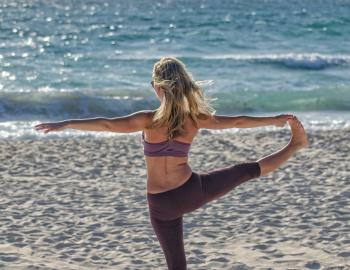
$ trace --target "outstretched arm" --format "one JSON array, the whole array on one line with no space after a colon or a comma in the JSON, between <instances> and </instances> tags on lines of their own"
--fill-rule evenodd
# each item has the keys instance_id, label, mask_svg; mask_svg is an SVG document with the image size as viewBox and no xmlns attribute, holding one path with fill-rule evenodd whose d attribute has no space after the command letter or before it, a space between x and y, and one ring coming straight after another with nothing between
<instances>
[{"instance_id":1,"label":"outstretched arm","mask_svg":"<svg viewBox=\"0 0 350 270\"><path fill-rule=\"evenodd\" d=\"M147 124L150 120L150 115L151 117L152 111L150 110L142 110L144 111L139 111L126 116L111 118L106 118L105 122L106 128L107 126L108 131L126 133L140 131L144 129Z\"/></svg>"},{"instance_id":2,"label":"outstretched arm","mask_svg":"<svg viewBox=\"0 0 350 270\"><path fill-rule=\"evenodd\" d=\"M287 120L294 116L291 114L283 114L275 116L270 117L266 117L244 116L245 115L237 116L214 115L205 120L200 120L200 128L215 129L239 128L250 128L271 125L283 127Z\"/></svg>"},{"instance_id":3,"label":"outstretched arm","mask_svg":"<svg viewBox=\"0 0 350 270\"><path fill-rule=\"evenodd\" d=\"M86 119L73 119L65 120L60 122L52 123L44 123L34 126L38 130L42 129L45 133L53 131L58 131L67 128L90 131L105 131L126 133L140 131L145 127L151 111L139 111L125 116L112 118L107 118L101 117Z\"/></svg>"}]
</instances>

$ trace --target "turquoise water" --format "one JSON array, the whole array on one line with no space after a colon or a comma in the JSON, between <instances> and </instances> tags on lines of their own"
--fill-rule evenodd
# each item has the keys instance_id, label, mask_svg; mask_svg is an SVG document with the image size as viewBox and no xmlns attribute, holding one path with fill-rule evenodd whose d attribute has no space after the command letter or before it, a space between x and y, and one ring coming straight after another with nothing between
<instances>
[{"instance_id":1,"label":"turquoise water","mask_svg":"<svg viewBox=\"0 0 350 270\"><path fill-rule=\"evenodd\" d=\"M179 57L186 65L196 80L209 82L203 87L208 97L212 98L217 113L230 114L265 115L287 112L295 113L305 120L307 128L349 127L350 110L350 1L219 1L158 1L43 1L9 1L0 2L0 137L34 137L38 135L29 131L31 124L41 121L45 121L102 116L108 117L125 115L136 110L155 109L159 104L149 83L153 64L162 56L171 55Z\"/></svg>"}]
</instances>

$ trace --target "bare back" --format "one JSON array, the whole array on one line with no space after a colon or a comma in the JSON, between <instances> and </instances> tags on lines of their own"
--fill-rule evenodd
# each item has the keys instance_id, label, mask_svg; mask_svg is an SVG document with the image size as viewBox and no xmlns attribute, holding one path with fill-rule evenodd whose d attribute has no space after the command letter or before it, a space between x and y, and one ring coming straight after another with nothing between
<instances>
[{"instance_id":1,"label":"bare back","mask_svg":"<svg viewBox=\"0 0 350 270\"><path fill-rule=\"evenodd\" d=\"M147 169L147 192L153 194L167 191L175 188L183 184L192 174L192 170L188 163L188 157L160 156L145 156L145 158ZM157 129L145 129L144 132L145 139L147 142L154 143L162 142L167 140L166 132L166 128L161 128ZM174 138L175 140L187 143L192 143L193 139L198 132L198 128L196 128L189 117L185 121L185 127L186 133L185 135ZM150 114L150 122L152 116Z\"/></svg>"}]
</instances>

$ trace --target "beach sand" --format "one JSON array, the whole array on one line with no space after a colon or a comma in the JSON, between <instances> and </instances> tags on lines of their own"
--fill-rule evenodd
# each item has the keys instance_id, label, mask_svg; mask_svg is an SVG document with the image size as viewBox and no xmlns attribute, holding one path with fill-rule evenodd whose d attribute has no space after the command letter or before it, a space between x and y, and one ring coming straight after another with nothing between
<instances>
[{"instance_id":1,"label":"beach sand","mask_svg":"<svg viewBox=\"0 0 350 270\"><path fill-rule=\"evenodd\" d=\"M122 135L111 138L91 138L71 137L62 139L13 141L4 139L0 143L1 154L0 173L0 269L166 269L165 260L149 221L146 194L146 169L139 136ZM307 131L310 145L299 152L277 170L267 175L244 183L222 197L184 216L184 238L189 270L210 269L350 269L350 147L349 130ZM246 161L253 161L278 150L289 141L290 134L289 127L272 131L259 131L248 133L235 133L215 134L205 130L201 131L193 142L188 161L194 171L201 172Z\"/></svg>"}]
</instances>

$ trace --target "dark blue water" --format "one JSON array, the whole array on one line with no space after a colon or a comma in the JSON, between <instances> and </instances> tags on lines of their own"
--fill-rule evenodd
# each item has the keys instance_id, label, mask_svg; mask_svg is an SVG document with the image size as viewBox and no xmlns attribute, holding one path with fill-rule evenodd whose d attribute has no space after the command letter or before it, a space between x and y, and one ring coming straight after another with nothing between
<instances>
[{"instance_id":1,"label":"dark blue water","mask_svg":"<svg viewBox=\"0 0 350 270\"><path fill-rule=\"evenodd\" d=\"M153 65L162 56L171 55L179 57L186 65L197 81L212 81L204 87L205 94L212 99L217 113L230 114L267 115L281 112L291 112L308 119L306 125L312 127L345 127L349 125L350 103L350 1L175 1L46 1L12 1L0 2L0 136L21 136L28 133L32 123L39 121L102 116L119 116L143 109L155 109L159 104L149 83Z\"/></svg>"}]
</instances>

